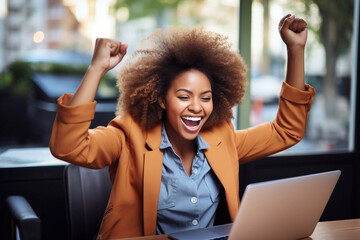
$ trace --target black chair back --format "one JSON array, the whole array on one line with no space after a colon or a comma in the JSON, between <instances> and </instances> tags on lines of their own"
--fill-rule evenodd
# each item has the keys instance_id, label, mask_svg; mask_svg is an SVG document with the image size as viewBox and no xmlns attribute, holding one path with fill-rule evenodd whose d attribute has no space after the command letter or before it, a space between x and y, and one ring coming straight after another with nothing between
<instances>
[{"instance_id":1,"label":"black chair back","mask_svg":"<svg viewBox=\"0 0 360 240\"><path fill-rule=\"evenodd\" d=\"M107 167L103 169L89 169L70 164L65 167L64 173L66 201L67 214L70 239L75 240L83 240L96 239L99 229L108 201L112 185L109 176Z\"/></svg>"}]
</instances>

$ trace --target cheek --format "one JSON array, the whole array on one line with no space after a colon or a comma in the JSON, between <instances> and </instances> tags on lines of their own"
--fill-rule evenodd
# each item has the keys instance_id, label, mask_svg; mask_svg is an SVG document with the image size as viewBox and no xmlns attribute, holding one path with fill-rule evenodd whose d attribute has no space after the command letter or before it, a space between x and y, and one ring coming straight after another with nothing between
<instances>
[{"instance_id":1,"label":"cheek","mask_svg":"<svg viewBox=\"0 0 360 240\"><path fill-rule=\"evenodd\" d=\"M168 120L169 119L175 119L179 118L179 117L183 111L186 107L182 104L177 101L168 101L168 103L166 107L166 112Z\"/></svg>"},{"instance_id":2,"label":"cheek","mask_svg":"<svg viewBox=\"0 0 360 240\"><path fill-rule=\"evenodd\" d=\"M179 101L176 99L175 99L168 101L168 103L167 108L168 112L173 112L171 113L179 114L183 112L187 107L188 106L186 102Z\"/></svg>"},{"instance_id":3,"label":"cheek","mask_svg":"<svg viewBox=\"0 0 360 240\"><path fill-rule=\"evenodd\" d=\"M206 112L209 117L213 111L213 103L212 102L210 103L209 104L206 109Z\"/></svg>"}]
</instances>

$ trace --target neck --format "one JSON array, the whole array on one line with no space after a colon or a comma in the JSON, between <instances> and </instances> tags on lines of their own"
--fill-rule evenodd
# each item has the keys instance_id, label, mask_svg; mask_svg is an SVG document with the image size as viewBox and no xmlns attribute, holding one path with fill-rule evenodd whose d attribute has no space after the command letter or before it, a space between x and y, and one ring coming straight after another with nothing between
<instances>
[{"instance_id":1,"label":"neck","mask_svg":"<svg viewBox=\"0 0 360 240\"><path fill-rule=\"evenodd\" d=\"M172 146L175 151L180 157L189 153L195 153L196 149L195 142L194 140L189 140L185 139L175 136L175 137L170 134L168 134L169 141L170 141Z\"/></svg>"},{"instance_id":2,"label":"neck","mask_svg":"<svg viewBox=\"0 0 360 240\"><path fill-rule=\"evenodd\" d=\"M186 173L190 176L191 174L191 168L193 159L196 153L196 145L194 140L189 140L182 138L175 134L175 136L172 131L168 131L168 129L171 130L165 126L169 140L175 152L180 158L181 160Z\"/></svg>"},{"instance_id":3,"label":"neck","mask_svg":"<svg viewBox=\"0 0 360 240\"><path fill-rule=\"evenodd\" d=\"M184 169L187 175L190 176L191 174L192 165L196 152L196 147L194 141L187 141L182 144L175 144L171 143L175 152L180 158Z\"/></svg>"}]
</instances>

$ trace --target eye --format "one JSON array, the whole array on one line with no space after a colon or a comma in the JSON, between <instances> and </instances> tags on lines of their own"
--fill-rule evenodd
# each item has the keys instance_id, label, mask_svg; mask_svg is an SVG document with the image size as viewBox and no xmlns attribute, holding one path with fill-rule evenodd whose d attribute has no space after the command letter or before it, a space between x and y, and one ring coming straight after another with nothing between
<instances>
[{"instance_id":1,"label":"eye","mask_svg":"<svg viewBox=\"0 0 360 240\"><path fill-rule=\"evenodd\" d=\"M211 101L212 97L211 99L211 96L205 96L201 97L201 100L207 102Z\"/></svg>"},{"instance_id":2,"label":"eye","mask_svg":"<svg viewBox=\"0 0 360 240\"><path fill-rule=\"evenodd\" d=\"M188 100L189 98L190 97L185 95L181 95L177 97L181 100Z\"/></svg>"}]
</instances>

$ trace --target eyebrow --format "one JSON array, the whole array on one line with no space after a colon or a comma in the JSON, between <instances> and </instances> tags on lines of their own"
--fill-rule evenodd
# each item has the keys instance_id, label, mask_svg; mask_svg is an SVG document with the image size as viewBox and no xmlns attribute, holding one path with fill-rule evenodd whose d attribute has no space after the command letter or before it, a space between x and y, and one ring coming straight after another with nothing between
<instances>
[{"instance_id":1,"label":"eyebrow","mask_svg":"<svg viewBox=\"0 0 360 240\"><path fill-rule=\"evenodd\" d=\"M190 94L192 94L192 91L191 91L187 89L179 89L175 91L177 92L184 91ZM212 93L212 90L207 90L203 92L202 91L201 96L203 94Z\"/></svg>"}]
</instances>

